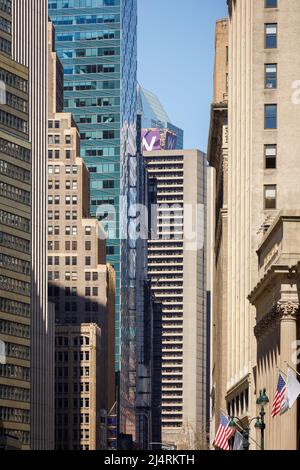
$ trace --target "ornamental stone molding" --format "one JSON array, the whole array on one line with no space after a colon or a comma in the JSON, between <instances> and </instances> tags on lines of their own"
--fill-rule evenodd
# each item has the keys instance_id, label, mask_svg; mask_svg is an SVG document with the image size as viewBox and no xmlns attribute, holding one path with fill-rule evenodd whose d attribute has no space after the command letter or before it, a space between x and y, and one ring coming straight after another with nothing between
<instances>
[{"instance_id":1,"label":"ornamental stone molding","mask_svg":"<svg viewBox=\"0 0 300 470\"><path fill-rule=\"evenodd\" d=\"M300 306L299 302L291 301L279 301L277 304L278 313L280 314L281 318L281 319L292 320L296 320L296 319L299 314L299 310Z\"/></svg>"},{"instance_id":2,"label":"ornamental stone molding","mask_svg":"<svg viewBox=\"0 0 300 470\"><path fill-rule=\"evenodd\" d=\"M261 338L269 333L278 325L280 321L296 321L300 311L300 303L293 301L278 301L273 307L263 318L258 321L254 329L254 333L257 339L261 339Z\"/></svg>"},{"instance_id":3,"label":"ornamental stone molding","mask_svg":"<svg viewBox=\"0 0 300 470\"><path fill-rule=\"evenodd\" d=\"M224 156L222 164L223 168L223 172L226 174L228 174L228 170L229 166L228 159L229 158L225 157Z\"/></svg>"}]
</instances>

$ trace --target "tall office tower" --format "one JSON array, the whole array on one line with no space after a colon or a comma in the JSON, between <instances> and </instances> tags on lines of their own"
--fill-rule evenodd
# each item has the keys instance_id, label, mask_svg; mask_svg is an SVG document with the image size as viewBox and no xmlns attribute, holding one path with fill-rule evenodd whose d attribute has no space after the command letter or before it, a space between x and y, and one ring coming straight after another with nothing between
<instances>
[{"instance_id":1,"label":"tall office tower","mask_svg":"<svg viewBox=\"0 0 300 470\"><path fill-rule=\"evenodd\" d=\"M62 102L63 90L63 70L54 50L54 29L50 22L48 27L49 39L49 113L48 192L48 265L49 297L55 306L57 327L56 338L61 338L63 334L75 336L84 332L91 337L91 345L97 349L94 358L83 348L86 344L75 344L58 340L56 351L56 448L62 449L87 448L91 450L100 448L100 416L102 411L109 413L115 402L114 377L114 365L115 275L111 267L106 264L106 252L105 235L99 222L94 218L89 218L89 173L80 154L80 139L79 132L71 114L57 111ZM91 428L89 438L86 433L75 432L74 425L80 429L80 424L90 424L86 419L91 419ZM92 386L85 385L82 390L82 383L85 379ZM91 403L91 414L89 418L89 407L87 403ZM84 415L84 422L80 423L81 415ZM92 373L92 367L94 371L88 380L88 372ZM75 373L69 373L74 366ZM82 360L85 366L80 368Z\"/></svg>"},{"instance_id":2,"label":"tall office tower","mask_svg":"<svg viewBox=\"0 0 300 470\"><path fill-rule=\"evenodd\" d=\"M148 272L155 298L162 303L163 324L162 329L162 414L163 442L183 448L207 448L207 394L206 390L208 377L206 364L208 327L207 325L205 272L206 268L205 229L204 225L206 208L206 159L204 154L196 150L186 151L173 151L145 152L144 156L146 160L150 179L155 180L157 187L157 236L148 241Z\"/></svg>"},{"instance_id":3,"label":"tall office tower","mask_svg":"<svg viewBox=\"0 0 300 470\"><path fill-rule=\"evenodd\" d=\"M227 276L227 222L228 214L227 205L228 151L228 55L228 19L223 19L218 21L216 25L215 44L214 94L211 110L211 118L207 159L210 165L214 170L211 197L212 203L211 214L209 226L212 232L212 260L211 264L212 292L212 308L211 333L212 355L211 359L212 385L211 391L212 407L211 412L212 416L211 435L215 437L221 410L226 410L226 379L227 357Z\"/></svg>"},{"instance_id":4,"label":"tall office tower","mask_svg":"<svg viewBox=\"0 0 300 470\"><path fill-rule=\"evenodd\" d=\"M30 444L30 374L31 336L30 331L31 319L30 296L31 274L31 246L30 242L31 222L31 147L29 141L28 102L28 69L12 59L12 25L12 2L6 1L0 3L0 19L1 23L0 38L0 76L1 84L0 107L0 267L0 346L1 350L0 369L0 431L4 448L11 446L29 450Z\"/></svg>"},{"instance_id":5,"label":"tall office tower","mask_svg":"<svg viewBox=\"0 0 300 470\"><path fill-rule=\"evenodd\" d=\"M16 0L12 3L13 21L13 37L12 50L14 59L28 67L29 71L29 134L32 145L32 228L31 232L32 254L31 321L31 380L32 384L31 399L31 449L36 450L42 450L53 449L54 442L54 321L51 308L48 310L47 285L47 182L47 81L47 32L48 9L46 0Z\"/></svg>"},{"instance_id":6,"label":"tall office tower","mask_svg":"<svg viewBox=\"0 0 300 470\"><path fill-rule=\"evenodd\" d=\"M138 100L142 115L142 127L144 130L151 129L159 129L161 136L161 149L171 150L176 149L183 149L184 143L184 131L178 127L172 124L171 120L157 96L151 92L138 85ZM153 150L159 150L156 146Z\"/></svg>"},{"instance_id":7,"label":"tall office tower","mask_svg":"<svg viewBox=\"0 0 300 470\"><path fill-rule=\"evenodd\" d=\"M119 357L120 348L119 341L120 334L121 290L121 269L123 269L124 294L128 293L127 247L121 248L120 233L119 226L121 222L120 214L124 212L124 199L120 200L121 196L127 197L128 173L130 168L127 157L135 154L136 92L136 37L137 9L136 0L91 0L75 1L49 0L49 13L56 28L57 52L64 66L65 78L65 110L72 113L81 133L81 154L91 174L90 193L91 215L96 216L97 212L100 219L107 215L105 226L109 235L107 246L108 261L115 267L116 275L116 370L120 370ZM116 221L112 210L109 206L114 206L116 211ZM123 301L124 309L127 302L126 297ZM121 357L127 357L128 353L124 352ZM125 324L125 336L128 328ZM123 316L125 321L127 312Z\"/></svg>"},{"instance_id":8,"label":"tall office tower","mask_svg":"<svg viewBox=\"0 0 300 470\"><path fill-rule=\"evenodd\" d=\"M227 401L229 414L237 415L247 423L248 419L257 415L256 401L265 398L259 392L265 388L271 404L266 406L265 449L299 449L299 422L297 418L297 402L288 413L280 417L280 426L271 416L272 403L278 382L279 368L284 374L289 363L295 370L299 367L294 353L299 333L299 182L300 177L298 124L300 117L299 94L299 83L295 80L300 74L300 67L298 47L299 37L300 3L292 0L255 0L251 2L229 1L229 142L228 203L228 338ZM255 439L260 445L259 430Z\"/></svg>"}]
</instances>

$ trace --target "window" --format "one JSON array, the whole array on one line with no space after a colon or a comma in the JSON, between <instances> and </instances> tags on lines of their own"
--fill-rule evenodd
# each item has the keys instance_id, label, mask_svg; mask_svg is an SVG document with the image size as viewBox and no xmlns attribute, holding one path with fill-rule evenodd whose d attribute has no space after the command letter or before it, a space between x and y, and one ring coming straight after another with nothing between
<instances>
[{"instance_id":1,"label":"window","mask_svg":"<svg viewBox=\"0 0 300 470\"><path fill-rule=\"evenodd\" d=\"M277 145L265 145L264 149L265 157L265 169L276 169L277 163Z\"/></svg>"},{"instance_id":2,"label":"window","mask_svg":"<svg viewBox=\"0 0 300 470\"><path fill-rule=\"evenodd\" d=\"M85 280L87 281L91 281L91 273L90 272L86 272L85 275Z\"/></svg>"},{"instance_id":3,"label":"window","mask_svg":"<svg viewBox=\"0 0 300 470\"><path fill-rule=\"evenodd\" d=\"M86 226L85 229L85 235L91 235L91 227L90 226Z\"/></svg>"},{"instance_id":4,"label":"window","mask_svg":"<svg viewBox=\"0 0 300 470\"><path fill-rule=\"evenodd\" d=\"M91 242L90 241L86 241L85 244L85 250L87 251L91 251Z\"/></svg>"},{"instance_id":5,"label":"window","mask_svg":"<svg viewBox=\"0 0 300 470\"><path fill-rule=\"evenodd\" d=\"M277 205L277 189L276 185L265 185L264 188L264 209L267 210L271 210L276 209Z\"/></svg>"},{"instance_id":6,"label":"window","mask_svg":"<svg viewBox=\"0 0 300 470\"><path fill-rule=\"evenodd\" d=\"M277 24L273 23L275 24L266 24L265 27L265 48L270 49L278 48L277 47Z\"/></svg>"},{"instance_id":7,"label":"window","mask_svg":"<svg viewBox=\"0 0 300 470\"><path fill-rule=\"evenodd\" d=\"M277 8L278 4L278 0L265 0L265 8Z\"/></svg>"},{"instance_id":8,"label":"window","mask_svg":"<svg viewBox=\"0 0 300 470\"><path fill-rule=\"evenodd\" d=\"M265 129L277 129L277 105L275 104L267 104L269 105L265 105Z\"/></svg>"},{"instance_id":9,"label":"window","mask_svg":"<svg viewBox=\"0 0 300 470\"><path fill-rule=\"evenodd\" d=\"M265 67L265 88L268 89L276 89L277 87L277 64L266 64Z\"/></svg>"},{"instance_id":10,"label":"window","mask_svg":"<svg viewBox=\"0 0 300 470\"><path fill-rule=\"evenodd\" d=\"M91 257L85 257L85 265L87 266L91 266Z\"/></svg>"},{"instance_id":11,"label":"window","mask_svg":"<svg viewBox=\"0 0 300 470\"><path fill-rule=\"evenodd\" d=\"M65 137L65 141L66 145L70 145L72 142L71 136L70 135L66 135Z\"/></svg>"},{"instance_id":12,"label":"window","mask_svg":"<svg viewBox=\"0 0 300 470\"><path fill-rule=\"evenodd\" d=\"M65 155L66 160L70 160L71 158L71 151L70 150L66 150Z\"/></svg>"}]
</instances>

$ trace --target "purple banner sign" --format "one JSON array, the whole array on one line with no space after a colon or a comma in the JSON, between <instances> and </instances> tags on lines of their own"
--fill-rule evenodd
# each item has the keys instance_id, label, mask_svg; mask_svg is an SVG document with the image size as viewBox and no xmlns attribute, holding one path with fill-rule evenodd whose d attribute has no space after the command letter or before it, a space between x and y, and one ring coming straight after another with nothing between
<instances>
[{"instance_id":1,"label":"purple banner sign","mask_svg":"<svg viewBox=\"0 0 300 470\"><path fill-rule=\"evenodd\" d=\"M160 130L158 129L150 129L146 130L142 130L142 145L143 151L157 151L161 150L161 139Z\"/></svg>"}]
</instances>

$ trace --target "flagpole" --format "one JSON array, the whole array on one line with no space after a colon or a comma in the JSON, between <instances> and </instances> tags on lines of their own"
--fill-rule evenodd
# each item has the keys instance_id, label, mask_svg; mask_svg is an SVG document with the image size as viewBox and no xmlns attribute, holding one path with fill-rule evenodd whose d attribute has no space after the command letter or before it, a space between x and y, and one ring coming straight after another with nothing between
<instances>
[{"instance_id":1,"label":"flagpole","mask_svg":"<svg viewBox=\"0 0 300 470\"><path fill-rule=\"evenodd\" d=\"M295 369L286 361L284 361L290 369L292 369L300 378L300 373Z\"/></svg>"}]
</instances>

